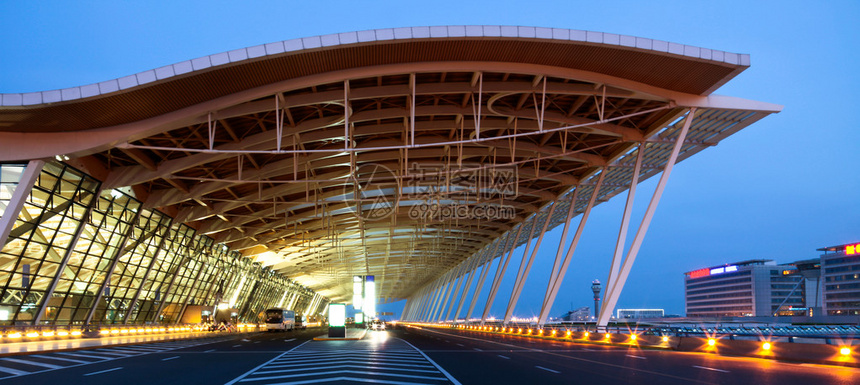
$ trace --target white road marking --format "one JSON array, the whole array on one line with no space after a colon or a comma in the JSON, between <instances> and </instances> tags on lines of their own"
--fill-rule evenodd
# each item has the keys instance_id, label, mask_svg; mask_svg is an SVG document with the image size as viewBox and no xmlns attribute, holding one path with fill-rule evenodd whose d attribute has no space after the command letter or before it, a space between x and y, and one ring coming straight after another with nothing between
<instances>
[{"instance_id":1,"label":"white road marking","mask_svg":"<svg viewBox=\"0 0 860 385\"><path fill-rule=\"evenodd\" d=\"M97 355L87 354L80 354L65 352L57 352L56 354L78 357L93 359L106 360L111 360L115 359L113 357L109 357Z\"/></svg>"},{"instance_id":2,"label":"white road marking","mask_svg":"<svg viewBox=\"0 0 860 385\"><path fill-rule=\"evenodd\" d=\"M254 368L240 376L225 384L226 385L232 385L239 381L243 379L257 370L278 359L297 349L310 341L309 340L287 351L264 363Z\"/></svg>"},{"instance_id":3,"label":"white road marking","mask_svg":"<svg viewBox=\"0 0 860 385\"><path fill-rule=\"evenodd\" d=\"M29 374L29 372L4 367L0 366L0 372L8 373L14 375L18 375Z\"/></svg>"},{"instance_id":4,"label":"white road marking","mask_svg":"<svg viewBox=\"0 0 860 385\"><path fill-rule=\"evenodd\" d=\"M463 347L465 345L458 343L456 345Z\"/></svg>"},{"instance_id":5,"label":"white road marking","mask_svg":"<svg viewBox=\"0 0 860 385\"><path fill-rule=\"evenodd\" d=\"M558 374L562 372L551 369L540 366L534 366L539 369L540 369L554 373Z\"/></svg>"},{"instance_id":6,"label":"white road marking","mask_svg":"<svg viewBox=\"0 0 860 385\"><path fill-rule=\"evenodd\" d=\"M204 353L212 352L216 351L216 349L211 349L203 352L206 352Z\"/></svg>"},{"instance_id":7,"label":"white road marking","mask_svg":"<svg viewBox=\"0 0 860 385\"><path fill-rule=\"evenodd\" d=\"M241 346L241 344L238 344L231 347L234 347L232 348L239 347Z\"/></svg>"},{"instance_id":8,"label":"white road marking","mask_svg":"<svg viewBox=\"0 0 860 385\"><path fill-rule=\"evenodd\" d=\"M445 370L428 356L422 351L407 341L403 339L398 339L402 341L414 349L430 362L434 366L444 375L455 385L463 385L458 381L449 373ZM224 385L230 385L229 383Z\"/></svg>"},{"instance_id":9,"label":"white road marking","mask_svg":"<svg viewBox=\"0 0 860 385\"><path fill-rule=\"evenodd\" d=\"M484 350L477 348L472 348L477 351L481 352Z\"/></svg>"},{"instance_id":10,"label":"white road marking","mask_svg":"<svg viewBox=\"0 0 860 385\"><path fill-rule=\"evenodd\" d=\"M496 355L501 358L510 360L510 358L506 356L500 355Z\"/></svg>"},{"instance_id":11,"label":"white road marking","mask_svg":"<svg viewBox=\"0 0 860 385\"><path fill-rule=\"evenodd\" d=\"M37 362L18 359L12 358L3 358L4 361L14 362L15 363L19 363L36 366L43 367L51 369L57 369L63 367L61 366L55 365Z\"/></svg>"},{"instance_id":12,"label":"white road marking","mask_svg":"<svg viewBox=\"0 0 860 385\"><path fill-rule=\"evenodd\" d=\"M695 366L692 367L696 368L713 371L721 372L725 373L729 373L731 371L719 369L707 367L693 365Z\"/></svg>"},{"instance_id":13,"label":"white road marking","mask_svg":"<svg viewBox=\"0 0 860 385\"><path fill-rule=\"evenodd\" d=\"M630 354L626 355L628 357L640 359L648 359L645 357L638 356L632 355L628 355Z\"/></svg>"},{"instance_id":14,"label":"white road marking","mask_svg":"<svg viewBox=\"0 0 860 385\"><path fill-rule=\"evenodd\" d=\"M162 359L161 361L166 361L176 359L181 357L179 356L173 356L175 357L170 357Z\"/></svg>"},{"instance_id":15,"label":"white road marking","mask_svg":"<svg viewBox=\"0 0 860 385\"><path fill-rule=\"evenodd\" d=\"M283 341L285 342L290 342L296 340L296 338L293 338L289 339Z\"/></svg>"},{"instance_id":16,"label":"white road marking","mask_svg":"<svg viewBox=\"0 0 860 385\"><path fill-rule=\"evenodd\" d=\"M114 368L100 371L88 373L83 375L84 376L88 376L105 373L123 369L123 367L116 367L118 368Z\"/></svg>"},{"instance_id":17,"label":"white road marking","mask_svg":"<svg viewBox=\"0 0 860 385\"><path fill-rule=\"evenodd\" d=\"M40 358L54 360L70 362L80 364L84 364L91 363L88 361L76 360L72 359L59 357L40 355L33 355L30 357L35 357Z\"/></svg>"}]
</instances>

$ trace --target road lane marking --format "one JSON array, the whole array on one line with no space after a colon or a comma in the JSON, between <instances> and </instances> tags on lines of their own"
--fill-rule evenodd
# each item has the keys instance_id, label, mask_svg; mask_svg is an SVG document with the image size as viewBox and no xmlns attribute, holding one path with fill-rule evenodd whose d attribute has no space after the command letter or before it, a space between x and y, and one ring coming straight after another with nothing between
<instances>
[{"instance_id":1,"label":"road lane marking","mask_svg":"<svg viewBox=\"0 0 860 385\"><path fill-rule=\"evenodd\" d=\"M296 338L293 338L289 339L283 341L285 342L290 342L296 340Z\"/></svg>"},{"instance_id":2,"label":"road lane marking","mask_svg":"<svg viewBox=\"0 0 860 385\"><path fill-rule=\"evenodd\" d=\"M692 367L696 368L713 371L721 372L725 373L729 373L731 371L719 369L707 367L699 366L695 365Z\"/></svg>"},{"instance_id":3,"label":"road lane marking","mask_svg":"<svg viewBox=\"0 0 860 385\"><path fill-rule=\"evenodd\" d=\"M239 347L241 346L241 344L238 344L231 347L234 347L232 348Z\"/></svg>"},{"instance_id":4,"label":"road lane marking","mask_svg":"<svg viewBox=\"0 0 860 385\"><path fill-rule=\"evenodd\" d=\"M256 367L238 377L227 383L224 385L232 385L238 382L254 372L259 369L269 364L270 363L275 361L311 341L312 340L308 340L289 350Z\"/></svg>"},{"instance_id":5,"label":"road lane marking","mask_svg":"<svg viewBox=\"0 0 860 385\"><path fill-rule=\"evenodd\" d=\"M88 373L83 375L84 376L88 376L105 373L123 369L123 367L116 367L118 368L114 368L100 371Z\"/></svg>"},{"instance_id":6,"label":"road lane marking","mask_svg":"<svg viewBox=\"0 0 860 385\"><path fill-rule=\"evenodd\" d=\"M50 356L40 355L33 355L29 357L33 357L46 359L70 362L78 364L83 364L92 363L88 361L78 360L77 360L66 358Z\"/></svg>"},{"instance_id":7,"label":"road lane marking","mask_svg":"<svg viewBox=\"0 0 860 385\"><path fill-rule=\"evenodd\" d=\"M29 374L29 372L14 369L0 366L0 372L3 372L8 373L14 375L20 375Z\"/></svg>"},{"instance_id":8,"label":"road lane marking","mask_svg":"<svg viewBox=\"0 0 860 385\"><path fill-rule=\"evenodd\" d=\"M556 374L560 374L562 372L551 369L540 366L535 366L536 368L551 372Z\"/></svg>"},{"instance_id":9,"label":"road lane marking","mask_svg":"<svg viewBox=\"0 0 860 385\"><path fill-rule=\"evenodd\" d=\"M640 359L646 359L648 358L644 357L632 355L627 354L626 356L628 357Z\"/></svg>"},{"instance_id":10,"label":"road lane marking","mask_svg":"<svg viewBox=\"0 0 860 385\"><path fill-rule=\"evenodd\" d=\"M543 351L534 348L510 344L488 339L487 340L456 334L455 337L461 339L479 341L477 342L491 343L512 348L520 349L533 352L541 352L550 355L575 361L585 362L596 365L634 371L634 372L645 373L680 380L686 383L707 383L707 382L695 379L655 371L629 367L600 361L561 354L551 351ZM422 332L434 334L443 334L447 336L452 336L452 334L442 332L429 329L420 329Z\"/></svg>"},{"instance_id":11,"label":"road lane marking","mask_svg":"<svg viewBox=\"0 0 860 385\"><path fill-rule=\"evenodd\" d=\"M510 358L506 356L500 355L496 355L501 358L510 360Z\"/></svg>"},{"instance_id":12,"label":"road lane marking","mask_svg":"<svg viewBox=\"0 0 860 385\"><path fill-rule=\"evenodd\" d=\"M61 368L64 366L55 365L44 363L37 362L18 359L12 358L3 358L4 361L6 361L23 364L36 366L43 367L51 369L56 369Z\"/></svg>"},{"instance_id":13,"label":"road lane marking","mask_svg":"<svg viewBox=\"0 0 860 385\"><path fill-rule=\"evenodd\" d=\"M211 349L209 350L203 352L206 353L217 351L216 350L216 349Z\"/></svg>"},{"instance_id":14,"label":"road lane marking","mask_svg":"<svg viewBox=\"0 0 860 385\"><path fill-rule=\"evenodd\" d=\"M93 359L106 360L112 360L115 358L111 357L104 356L89 354L80 354L65 352L57 352L56 354L78 357Z\"/></svg>"},{"instance_id":15,"label":"road lane marking","mask_svg":"<svg viewBox=\"0 0 860 385\"><path fill-rule=\"evenodd\" d=\"M175 357L170 357L162 359L161 361L166 361L176 359L181 357L179 356L173 356Z\"/></svg>"},{"instance_id":16,"label":"road lane marking","mask_svg":"<svg viewBox=\"0 0 860 385\"><path fill-rule=\"evenodd\" d=\"M481 352L484 350L477 348L472 348L477 351Z\"/></svg>"},{"instance_id":17,"label":"road lane marking","mask_svg":"<svg viewBox=\"0 0 860 385\"><path fill-rule=\"evenodd\" d=\"M449 373L445 370L422 351L407 341L403 339L397 338L413 348L425 358L434 366L444 375L455 385L463 385L458 381ZM225 385L230 385L229 383Z\"/></svg>"},{"instance_id":18,"label":"road lane marking","mask_svg":"<svg viewBox=\"0 0 860 385\"><path fill-rule=\"evenodd\" d=\"M463 347L465 345L458 343L456 345Z\"/></svg>"}]
</instances>

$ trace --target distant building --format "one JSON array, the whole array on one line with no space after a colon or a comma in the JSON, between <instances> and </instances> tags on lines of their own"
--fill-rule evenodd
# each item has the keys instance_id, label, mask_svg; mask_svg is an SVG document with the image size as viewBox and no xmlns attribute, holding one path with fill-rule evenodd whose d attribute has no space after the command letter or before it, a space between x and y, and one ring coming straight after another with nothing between
<instances>
[{"instance_id":1,"label":"distant building","mask_svg":"<svg viewBox=\"0 0 860 385\"><path fill-rule=\"evenodd\" d=\"M617 313L616 317L618 320L627 319L656 318L663 318L665 313L663 309L617 309Z\"/></svg>"},{"instance_id":2,"label":"distant building","mask_svg":"<svg viewBox=\"0 0 860 385\"><path fill-rule=\"evenodd\" d=\"M591 319L590 307L581 307L573 311L569 311L564 315L560 318L564 321L586 321Z\"/></svg>"},{"instance_id":3,"label":"distant building","mask_svg":"<svg viewBox=\"0 0 860 385\"><path fill-rule=\"evenodd\" d=\"M824 282L824 312L828 315L860 315L860 243L821 248L817 250L825 252L820 258L821 277Z\"/></svg>"},{"instance_id":4,"label":"distant building","mask_svg":"<svg viewBox=\"0 0 860 385\"><path fill-rule=\"evenodd\" d=\"M691 317L727 317L790 315L805 315L807 311L804 299L804 279L797 267L792 265L778 265L772 260L750 260L701 269L685 273L685 298L686 316Z\"/></svg>"}]
</instances>

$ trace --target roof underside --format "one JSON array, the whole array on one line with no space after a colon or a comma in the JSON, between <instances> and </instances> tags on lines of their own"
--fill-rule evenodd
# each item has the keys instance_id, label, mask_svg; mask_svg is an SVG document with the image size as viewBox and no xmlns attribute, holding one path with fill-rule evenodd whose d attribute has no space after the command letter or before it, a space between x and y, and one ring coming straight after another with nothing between
<instances>
[{"instance_id":1,"label":"roof underside","mask_svg":"<svg viewBox=\"0 0 860 385\"><path fill-rule=\"evenodd\" d=\"M202 232L336 301L350 298L352 275L376 275L378 295L387 301L407 297L422 285L483 250L498 253L524 242L550 218L550 229L565 221L574 190L576 214L583 211L601 171L606 174L597 197L599 203L628 189L639 142L646 144L641 179L657 174L665 164L688 109L671 95L705 96L744 69L745 65L594 42L515 37L451 37L357 42L268 55L180 74L173 65L172 76L128 89L57 103L0 107L0 128L5 134L78 131L105 133L136 127L124 140L103 136L59 153L72 155L73 163L104 179L108 188L132 187L148 208L159 208ZM774 111L738 108L700 105L681 151L681 161ZM470 216L428 211L428 207L467 207Z\"/></svg>"}]
</instances>

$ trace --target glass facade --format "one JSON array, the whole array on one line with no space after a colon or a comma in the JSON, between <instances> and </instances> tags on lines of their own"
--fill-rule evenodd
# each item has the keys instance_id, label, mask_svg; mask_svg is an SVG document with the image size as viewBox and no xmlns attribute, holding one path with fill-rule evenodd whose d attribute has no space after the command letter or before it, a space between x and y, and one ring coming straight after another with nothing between
<instances>
[{"instance_id":1,"label":"glass facade","mask_svg":"<svg viewBox=\"0 0 860 385\"><path fill-rule=\"evenodd\" d=\"M0 216L11 215L6 209L16 188L26 188L30 191L0 252L0 325L46 324L50 325L178 323L188 305L216 306L225 303L238 310L240 321L257 322L266 308L281 306L303 314L315 293L281 275L202 235L189 226L173 222L171 217L161 212L144 208L141 202L126 193L116 190L102 191L98 180L63 163L46 163L33 186L19 186L25 164L0 164Z\"/></svg>"}]
</instances>

